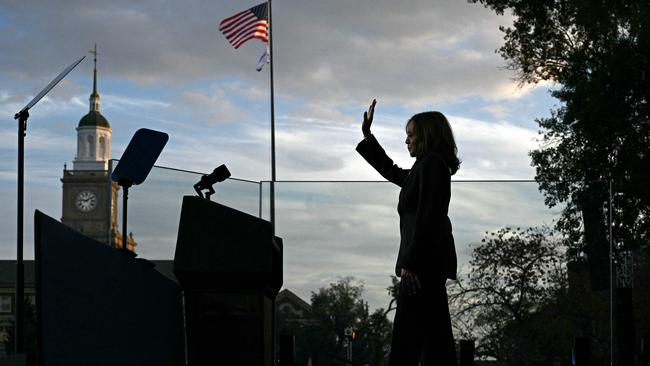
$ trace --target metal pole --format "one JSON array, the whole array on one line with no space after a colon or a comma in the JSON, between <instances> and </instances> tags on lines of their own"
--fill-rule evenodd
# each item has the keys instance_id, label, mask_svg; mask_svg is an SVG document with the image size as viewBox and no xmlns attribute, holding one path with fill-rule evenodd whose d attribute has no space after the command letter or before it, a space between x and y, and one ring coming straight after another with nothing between
<instances>
[{"instance_id":1,"label":"metal pole","mask_svg":"<svg viewBox=\"0 0 650 366\"><path fill-rule=\"evenodd\" d=\"M16 273L15 296L15 327L14 338L15 354L23 353L24 307L24 274L23 251L23 234L24 212L24 142L29 114L27 110L23 110L16 115L18 122L18 166L17 207L17 252Z\"/></svg>"},{"instance_id":2,"label":"metal pole","mask_svg":"<svg viewBox=\"0 0 650 366\"><path fill-rule=\"evenodd\" d=\"M271 113L271 167L270 200L270 220L272 227L272 234L275 235L275 191L274 186L276 179L276 167L275 144L274 102L274 67L273 44L272 7L272 0L268 0L268 10L269 32L269 42L270 64L270 87L271 103L270 107Z\"/></svg>"},{"instance_id":3,"label":"metal pole","mask_svg":"<svg viewBox=\"0 0 650 366\"><path fill-rule=\"evenodd\" d=\"M258 217L261 218L262 218L263 211L262 213L263 192L263 184L260 180L259 187L259 203L258 201L259 206L258 211Z\"/></svg>"},{"instance_id":4,"label":"metal pole","mask_svg":"<svg viewBox=\"0 0 650 366\"><path fill-rule=\"evenodd\" d=\"M113 204L107 205L105 210L106 214L106 226L108 229L106 233L106 244L112 247L114 245L114 241L112 237L113 208ZM109 158L108 163L107 180L106 197L109 197L109 202L113 202L113 196L112 181L111 176L113 169L113 160Z\"/></svg>"},{"instance_id":5,"label":"metal pole","mask_svg":"<svg viewBox=\"0 0 650 366\"><path fill-rule=\"evenodd\" d=\"M276 170L275 141L275 127L274 92L274 67L273 44L272 2L272 0L268 0L269 41L270 71L270 93L271 131L271 172L270 195L270 219L272 232L272 236L275 236L275 192ZM275 319L271 323L271 332L272 336L271 343L271 355L275 360ZM273 320L275 316L275 301L272 301L272 316L271 314Z\"/></svg>"},{"instance_id":6,"label":"metal pole","mask_svg":"<svg viewBox=\"0 0 650 366\"><path fill-rule=\"evenodd\" d=\"M349 341L348 354L348 364L351 365L352 365L352 340L351 337Z\"/></svg>"},{"instance_id":7,"label":"metal pole","mask_svg":"<svg viewBox=\"0 0 650 366\"><path fill-rule=\"evenodd\" d=\"M610 179L609 184L609 207L608 209L609 213L608 218L609 234L610 264L610 332L610 365L613 366L614 364L614 355L615 351L614 346L614 264L615 266L614 260L613 239L612 234L613 232L612 227L613 223L612 200L612 182Z\"/></svg>"},{"instance_id":8,"label":"metal pole","mask_svg":"<svg viewBox=\"0 0 650 366\"><path fill-rule=\"evenodd\" d=\"M122 250L126 255L129 252L127 246L127 224L128 202L128 191L129 187L125 184L123 187L123 216L122 231L123 229L122 236Z\"/></svg>"}]
</instances>

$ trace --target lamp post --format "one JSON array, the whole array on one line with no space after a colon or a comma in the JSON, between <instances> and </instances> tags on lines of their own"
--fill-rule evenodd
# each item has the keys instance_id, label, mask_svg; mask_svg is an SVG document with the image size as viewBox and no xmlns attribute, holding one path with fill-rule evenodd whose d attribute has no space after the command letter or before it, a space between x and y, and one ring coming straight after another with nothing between
<instances>
[{"instance_id":1,"label":"lamp post","mask_svg":"<svg viewBox=\"0 0 650 366\"><path fill-rule=\"evenodd\" d=\"M345 339L344 343L346 348L346 365L352 365L352 342L356 335L354 329L351 327L347 327L344 331Z\"/></svg>"},{"instance_id":2,"label":"lamp post","mask_svg":"<svg viewBox=\"0 0 650 366\"><path fill-rule=\"evenodd\" d=\"M23 304L24 300L24 274L23 251L24 198L24 141L27 129L27 120L29 117L29 110L56 85L75 67L86 57L84 55L65 69L56 77L20 111L13 116L18 122L18 164L17 171L18 175L17 180L17 253L16 272L15 295L15 321L14 344L16 354L23 353L24 348L23 344L24 314Z\"/></svg>"}]
</instances>

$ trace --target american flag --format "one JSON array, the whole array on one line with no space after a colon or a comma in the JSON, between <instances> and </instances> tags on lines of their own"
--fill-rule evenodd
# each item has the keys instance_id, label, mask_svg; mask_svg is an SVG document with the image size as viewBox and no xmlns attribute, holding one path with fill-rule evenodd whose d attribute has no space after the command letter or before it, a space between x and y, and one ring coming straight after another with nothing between
<instances>
[{"instance_id":1,"label":"american flag","mask_svg":"<svg viewBox=\"0 0 650 366\"><path fill-rule=\"evenodd\" d=\"M266 2L236 14L221 21L219 29L225 36L230 44L236 49L246 42L252 39L258 39L264 42L268 42L269 33L268 30L268 17L267 4Z\"/></svg>"}]
</instances>

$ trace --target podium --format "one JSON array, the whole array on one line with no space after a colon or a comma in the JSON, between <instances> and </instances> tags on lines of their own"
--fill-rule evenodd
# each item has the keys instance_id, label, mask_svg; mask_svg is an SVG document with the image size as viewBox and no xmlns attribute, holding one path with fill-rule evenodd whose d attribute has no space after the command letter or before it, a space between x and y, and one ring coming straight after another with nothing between
<instances>
[{"instance_id":1,"label":"podium","mask_svg":"<svg viewBox=\"0 0 650 366\"><path fill-rule=\"evenodd\" d=\"M188 366L195 366L222 364L248 366L273 365L273 345L274 299L282 285L282 239L272 236L272 228L269 222L220 204L197 197L184 196L174 260L174 271L183 292L185 312Z\"/></svg>"},{"instance_id":2,"label":"podium","mask_svg":"<svg viewBox=\"0 0 650 366\"><path fill-rule=\"evenodd\" d=\"M91 365L98 366L134 365L178 366L185 365L182 302L181 292L177 283L158 272L151 262L128 255L84 235L37 210L34 215L36 288L37 342L38 365L45 366Z\"/></svg>"}]
</instances>

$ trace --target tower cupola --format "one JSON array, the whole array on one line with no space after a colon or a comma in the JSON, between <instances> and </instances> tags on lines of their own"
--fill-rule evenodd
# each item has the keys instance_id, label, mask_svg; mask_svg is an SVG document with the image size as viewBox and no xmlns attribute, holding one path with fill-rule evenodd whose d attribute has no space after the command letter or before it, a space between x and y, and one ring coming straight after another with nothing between
<instances>
[{"instance_id":1,"label":"tower cupola","mask_svg":"<svg viewBox=\"0 0 650 366\"><path fill-rule=\"evenodd\" d=\"M89 52L94 55L93 84L93 91L89 98L89 113L80 119L77 129L77 154L74 161L74 170L106 170L108 166L108 161L110 157L110 151L111 129L109 122L100 112L100 97L97 90L97 45L95 44L94 50Z\"/></svg>"}]
</instances>

